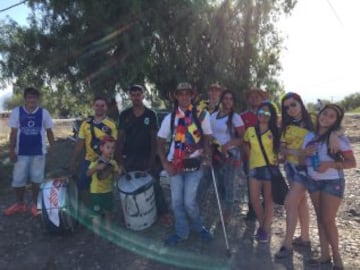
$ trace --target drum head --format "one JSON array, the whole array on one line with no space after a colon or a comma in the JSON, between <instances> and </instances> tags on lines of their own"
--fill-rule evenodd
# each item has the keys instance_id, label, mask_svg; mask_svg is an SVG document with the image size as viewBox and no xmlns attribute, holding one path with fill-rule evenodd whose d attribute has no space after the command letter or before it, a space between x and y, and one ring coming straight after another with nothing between
<instances>
[{"instance_id":1,"label":"drum head","mask_svg":"<svg viewBox=\"0 0 360 270\"><path fill-rule=\"evenodd\" d=\"M62 185L61 193L65 194L59 194L59 197L63 196L65 199L58 202L59 207L56 209L58 210L59 226L56 225L50 220L45 201L44 195L47 191L41 190L41 208L42 224L44 231L51 233L63 233L68 231L73 232L77 226L78 210L78 192L76 184L72 180L68 178L64 178Z\"/></svg>"}]
</instances>

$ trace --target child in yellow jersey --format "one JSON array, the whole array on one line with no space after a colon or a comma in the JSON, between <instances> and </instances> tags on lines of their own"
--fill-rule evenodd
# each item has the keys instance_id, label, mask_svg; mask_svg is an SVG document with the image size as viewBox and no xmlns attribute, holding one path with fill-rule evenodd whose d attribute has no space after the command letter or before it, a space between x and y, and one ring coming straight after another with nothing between
<instances>
[{"instance_id":1,"label":"child in yellow jersey","mask_svg":"<svg viewBox=\"0 0 360 270\"><path fill-rule=\"evenodd\" d=\"M273 209L273 205L271 189L271 173L276 174L278 169L278 162L277 158L280 142L280 137L277 125L277 115L275 107L270 102L266 101L259 106L257 113L258 119L256 127L249 127L244 134L245 150L249 159L249 175L250 181L249 185L250 191L250 199L258 220L259 225L255 237L260 243L267 243L269 240L269 235L271 227ZM268 166L262 152L257 133L259 134L266 154L270 164ZM263 189L264 205L263 207L260 200L260 194Z\"/></svg>"},{"instance_id":2,"label":"child in yellow jersey","mask_svg":"<svg viewBox=\"0 0 360 270\"><path fill-rule=\"evenodd\" d=\"M113 176L121 172L116 162L113 158L113 156L115 149L115 139L111 136L107 135L102 137L100 143L100 151L101 153L98 159L91 162L87 171L87 176L91 176L90 193L90 208L94 214L93 222L94 232L98 234L102 216L105 218L106 226L109 227L111 212L113 208L113 192L112 188L113 184Z\"/></svg>"}]
</instances>

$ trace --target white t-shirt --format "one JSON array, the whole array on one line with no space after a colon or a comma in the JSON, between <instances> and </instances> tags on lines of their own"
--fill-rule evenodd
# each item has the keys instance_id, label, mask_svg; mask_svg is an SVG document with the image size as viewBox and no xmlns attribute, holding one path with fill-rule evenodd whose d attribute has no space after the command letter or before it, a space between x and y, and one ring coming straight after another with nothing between
<instances>
[{"instance_id":1,"label":"white t-shirt","mask_svg":"<svg viewBox=\"0 0 360 270\"><path fill-rule=\"evenodd\" d=\"M311 157L308 157L306 160L308 174L312 179L317 180L327 180L338 179L343 177L342 173L339 174L339 170L332 168L329 169L323 173L319 173L312 168L311 161ZM317 143L317 149L320 163L328 161L335 161L328 154L328 150L326 142ZM347 137L343 136L339 136L340 147L340 151L345 152L352 151L350 143ZM303 149L305 149L308 144L315 136L314 132L309 132L306 136L303 143Z\"/></svg>"},{"instance_id":2,"label":"white t-shirt","mask_svg":"<svg viewBox=\"0 0 360 270\"><path fill-rule=\"evenodd\" d=\"M42 153L45 154L46 152L46 130L49 129L53 128L53 122L49 113L46 109L42 108L42 125L40 133L41 135ZM19 149L20 127L20 121L19 117L20 111L20 107L15 107L12 111L8 120L8 126L11 128L16 128L17 130L17 136L15 152L18 154L19 153ZM28 114L36 114L36 113L40 108L41 107L36 108L32 113L27 112L24 106L22 106L22 109Z\"/></svg>"},{"instance_id":3,"label":"white t-shirt","mask_svg":"<svg viewBox=\"0 0 360 270\"><path fill-rule=\"evenodd\" d=\"M227 122L229 117L226 115L222 117L218 118L219 111L211 114L210 119L213 136L222 146L231 140L231 136L229 131L228 128ZM232 119L232 124L234 128L236 128L244 126L243 120L241 118L239 114L235 113L234 112ZM236 132L234 129L232 132Z\"/></svg>"},{"instance_id":4,"label":"white t-shirt","mask_svg":"<svg viewBox=\"0 0 360 270\"><path fill-rule=\"evenodd\" d=\"M166 115L162 122L159 130L157 136L164 139L169 139L174 134L171 134L171 127L170 123L171 119L171 113L167 114L169 115ZM201 122L201 125L203 133L203 134L207 135L211 135L212 133L210 121L210 116L208 112L207 111L204 118ZM173 138L172 140L167 158L170 161L174 160L173 159L175 146ZM175 131L179 120L177 116L175 114L174 125L174 131ZM200 155L201 154L199 150L197 150L189 157L196 157ZM179 108L179 111L183 114L185 113Z\"/></svg>"}]
</instances>

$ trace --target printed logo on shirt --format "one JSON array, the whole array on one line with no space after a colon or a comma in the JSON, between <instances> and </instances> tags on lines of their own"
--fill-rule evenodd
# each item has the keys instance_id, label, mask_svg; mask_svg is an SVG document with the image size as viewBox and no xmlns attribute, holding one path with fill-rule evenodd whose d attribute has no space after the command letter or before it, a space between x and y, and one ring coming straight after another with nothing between
<instances>
[{"instance_id":1,"label":"printed logo on shirt","mask_svg":"<svg viewBox=\"0 0 360 270\"><path fill-rule=\"evenodd\" d=\"M110 131L109 127L105 125L101 128L102 132L107 133Z\"/></svg>"},{"instance_id":2,"label":"printed logo on shirt","mask_svg":"<svg viewBox=\"0 0 360 270\"><path fill-rule=\"evenodd\" d=\"M149 117L145 117L144 119L144 123L145 125L149 125L150 121Z\"/></svg>"},{"instance_id":3,"label":"printed logo on shirt","mask_svg":"<svg viewBox=\"0 0 360 270\"><path fill-rule=\"evenodd\" d=\"M31 120L29 121L28 121L27 125L29 128L33 128L35 125L35 121Z\"/></svg>"}]
</instances>

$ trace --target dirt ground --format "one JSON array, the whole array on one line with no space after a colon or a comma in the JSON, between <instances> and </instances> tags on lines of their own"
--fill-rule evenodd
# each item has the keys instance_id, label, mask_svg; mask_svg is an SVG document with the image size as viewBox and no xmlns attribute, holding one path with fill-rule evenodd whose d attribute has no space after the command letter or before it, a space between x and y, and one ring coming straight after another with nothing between
<instances>
[{"instance_id":1,"label":"dirt ground","mask_svg":"<svg viewBox=\"0 0 360 270\"><path fill-rule=\"evenodd\" d=\"M213 190L209 190L206 201L202 203L202 211L206 225L211 229L215 239L210 243L203 243L195 234L175 248L168 248L162 245L163 239L173 231L156 223L143 231L135 232L125 228L120 205L119 191L115 191L115 208L111 233L97 237L87 228L85 223L72 232L52 235L45 232L40 217L34 219L29 213L8 217L0 214L0 269L18 270L29 269L59 270L64 269L90 270L95 269L157 269L161 270L190 269L331 269L331 265L318 268L309 267L306 262L312 254L318 253L319 249L316 224L313 211L311 211L311 222L310 226L312 245L312 250L296 249L291 259L279 260L274 259L274 254L279 248L285 232L285 212L281 206L275 207L271 241L267 244L262 244L252 241L252 236L256 228L256 223L243 220L247 205L243 198L244 188L243 181L239 180L237 202L234 206L234 215L227 227L232 257L226 257L226 248L221 227L218 223L219 218ZM339 212L337 221L339 230L341 251L346 269L360 269L360 200L360 169L346 170L346 195ZM75 144L67 138L71 131L71 122L56 122L56 157L48 161L47 172L54 172L67 166ZM12 165L9 161L6 144L2 140L0 155L0 213L13 201L13 193L10 186ZM360 115L351 115L345 119L346 132L350 137L358 162L360 155ZM169 191L165 186L165 192L169 200ZM27 200L31 200L27 192Z\"/></svg>"}]
</instances>

